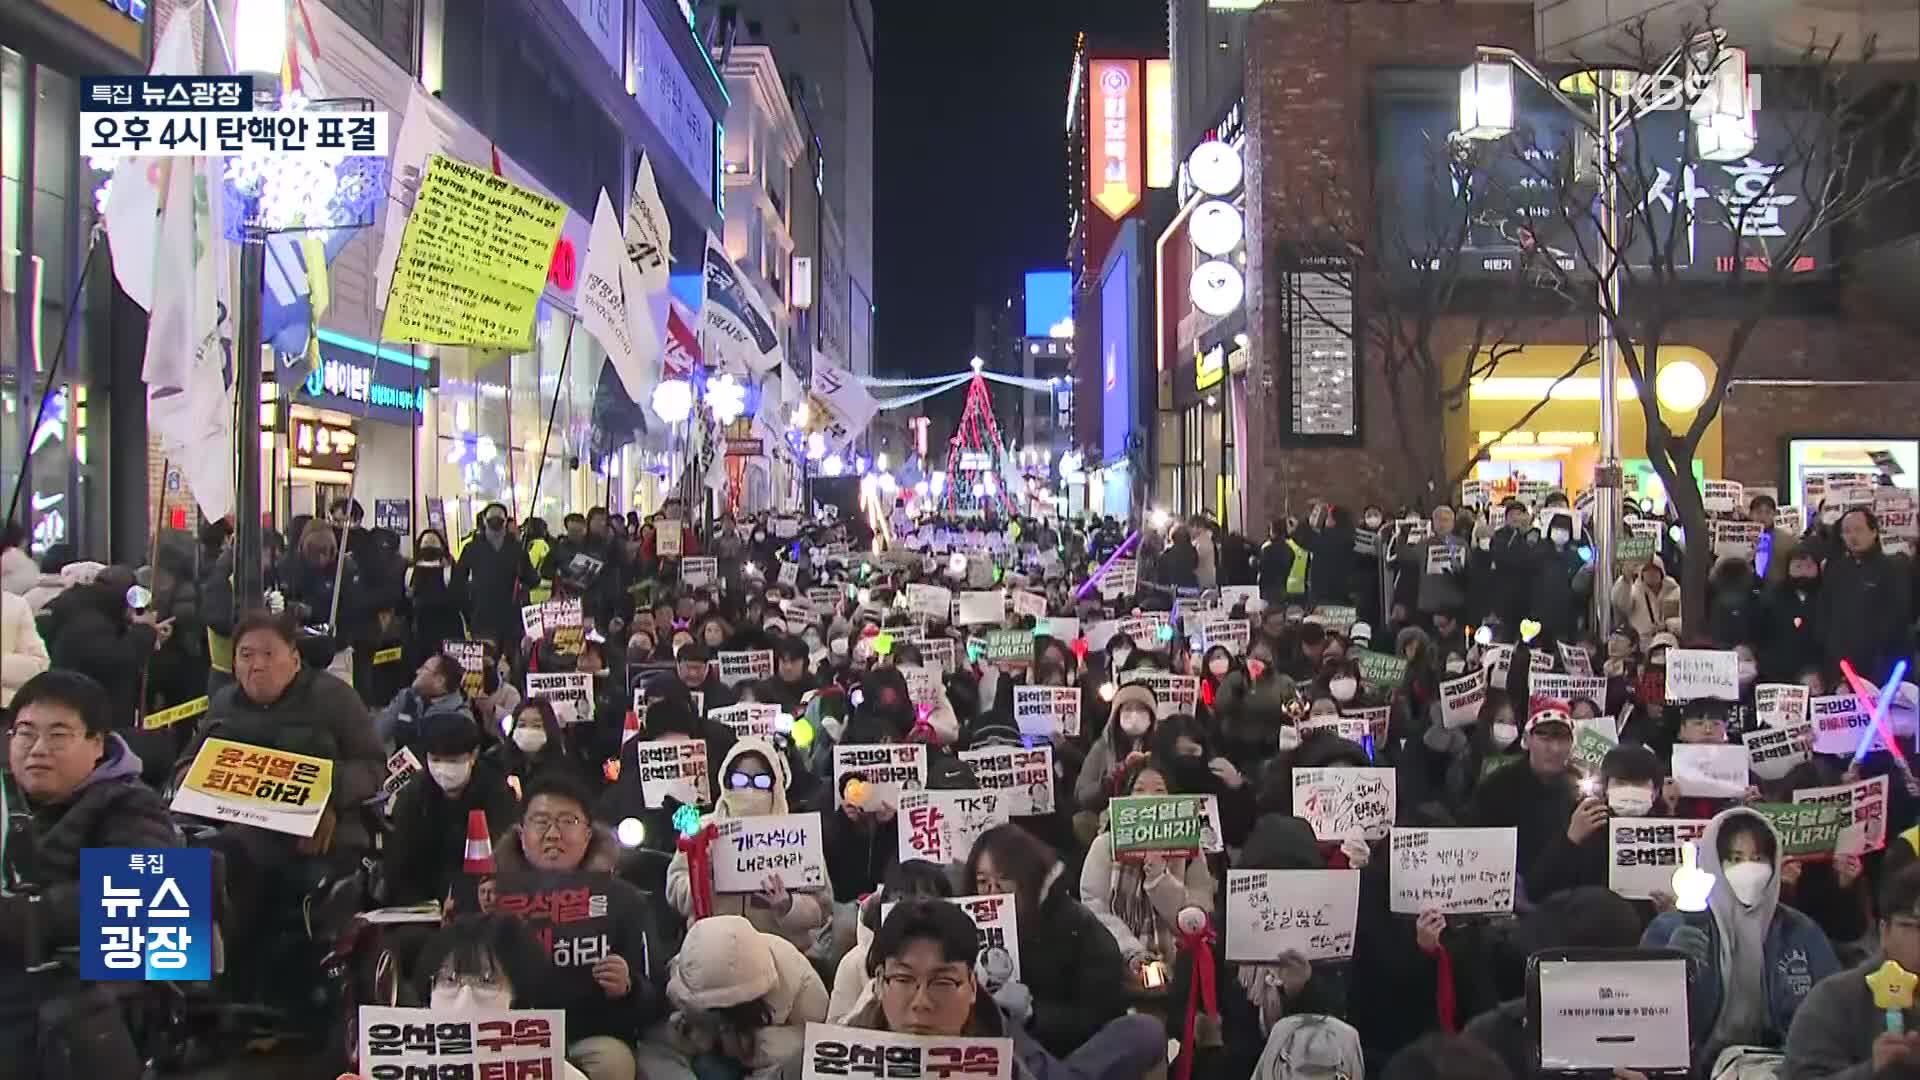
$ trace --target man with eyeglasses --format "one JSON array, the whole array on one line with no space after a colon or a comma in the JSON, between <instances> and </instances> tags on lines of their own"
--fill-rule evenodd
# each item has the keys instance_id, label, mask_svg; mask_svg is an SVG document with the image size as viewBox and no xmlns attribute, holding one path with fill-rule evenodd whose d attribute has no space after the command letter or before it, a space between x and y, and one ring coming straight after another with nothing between
<instances>
[{"instance_id":1,"label":"man with eyeglasses","mask_svg":"<svg viewBox=\"0 0 1920 1080\"><path fill-rule=\"evenodd\" d=\"M591 796L581 781L569 774L545 773L531 778L520 820L497 844L498 884L519 891L545 894L587 886L591 892L590 911L604 895L608 932L583 952L600 954L589 963L580 959L579 939L562 940L557 923L548 943L554 965L535 984L524 988L527 1007L565 1010L569 1060L592 1080L634 1080L637 1068L632 1045L645 1028L664 1015L665 963L670 952L651 899L615 874L620 846L611 831L595 825L590 812Z\"/></svg>"},{"instance_id":2,"label":"man with eyeglasses","mask_svg":"<svg viewBox=\"0 0 1920 1080\"><path fill-rule=\"evenodd\" d=\"M1920 1070L1920 1010L1909 1007L1896 1013L1879 1005L1877 989L1886 985L1880 969L1890 961L1920 976L1920 864L1909 864L1887 877L1878 896L1880 916L1878 950L1858 966L1835 973L1814 985L1793 1018L1786 1041L1783 1080L1814 1080L1831 1077L1853 1080L1879 1076L1909 1076Z\"/></svg>"},{"instance_id":3,"label":"man with eyeglasses","mask_svg":"<svg viewBox=\"0 0 1920 1080\"><path fill-rule=\"evenodd\" d=\"M874 983L871 1003L846 1019L846 1026L920 1036L1010 1038L1022 1072L1038 1080L1134 1080L1165 1064L1166 1036L1162 1023L1153 1017L1135 1014L1119 1017L1102 1028L1065 1059L1056 1059L1025 1030L1030 999L1022 1006L1019 982L1008 983L997 995L985 992L974 972L980 937L970 917L958 906L939 899L908 899L896 906L882 923L869 948L867 970Z\"/></svg>"},{"instance_id":4,"label":"man with eyeglasses","mask_svg":"<svg viewBox=\"0 0 1920 1080\"><path fill-rule=\"evenodd\" d=\"M23 1080L39 1077L39 1062L60 1052L45 1042L37 1019L42 1006L81 990L75 972L58 968L37 970L58 950L79 945L80 906L79 863L82 848L155 848L180 846L180 838L161 797L141 782L142 761L113 729L113 705L107 690L86 675L56 668L29 679L15 695L7 745L8 767L0 798L5 800L9 826L0 840L0 1073Z\"/></svg>"}]
</instances>

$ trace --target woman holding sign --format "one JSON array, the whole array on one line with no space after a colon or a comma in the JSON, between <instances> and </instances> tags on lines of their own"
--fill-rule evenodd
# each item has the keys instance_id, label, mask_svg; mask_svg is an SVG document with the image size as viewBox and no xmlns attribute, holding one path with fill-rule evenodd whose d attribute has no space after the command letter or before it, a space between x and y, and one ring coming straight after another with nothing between
<instances>
[{"instance_id":1,"label":"woman holding sign","mask_svg":"<svg viewBox=\"0 0 1920 1080\"><path fill-rule=\"evenodd\" d=\"M1118 861L1113 857L1110 832L1104 828L1088 850L1079 881L1080 894L1086 906L1112 934L1131 968L1138 969L1152 960L1172 963L1179 939L1178 917L1181 910L1190 906L1213 912L1215 883L1203 856L1199 853L1146 854L1137 861ZM1140 760L1128 769L1120 791L1121 796L1177 794L1170 783L1171 768L1156 758Z\"/></svg>"},{"instance_id":2,"label":"woman holding sign","mask_svg":"<svg viewBox=\"0 0 1920 1080\"><path fill-rule=\"evenodd\" d=\"M767 874L758 893L715 893L712 898L712 915L743 915L759 932L780 935L804 951L812 945L814 933L831 919L834 895L823 865L820 884L803 889L796 875ZM724 757L719 772L721 788L716 807L707 820L788 815L789 768L787 758L763 737L751 736L740 739ZM686 918L693 919L693 885L686 851L676 851L667 873L666 894L669 903ZM721 858L722 840L713 841L714 859ZM812 815L812 828L819 829L818 816Z\"/></svg>"}]
</instances>

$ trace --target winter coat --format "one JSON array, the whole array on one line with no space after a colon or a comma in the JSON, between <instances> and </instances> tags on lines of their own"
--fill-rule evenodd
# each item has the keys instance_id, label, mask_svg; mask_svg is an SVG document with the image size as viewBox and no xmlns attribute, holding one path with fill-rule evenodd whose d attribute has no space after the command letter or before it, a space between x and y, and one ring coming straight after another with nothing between
<instances>
[{"instance_id":1,"label":"winter coat","mask_svg":"<svg viewBox=\"0 0 1920 1080\"><path fill-rule=\"evenodd\" d=\"M1490 584L1487 599L1491 610L1507 627L1515 627L1530 614L1536 548L1528 532L1503 526L1494 532L1488 554L1490 559L1487 577Z\"/></svg>"},{"instance_id":2,"label":"winter coat","mask_svg":"<svg viewBox=\"0 0 1920 1080\"><path fill-rule=\"evenodd\" d=\"M1516 867L1532 867L1557 831L1563 835L1578 800L1578 791L1572 778L1565 774L1544 781L1536 774L1528 761L1523 758L1494 771L1479 783L1466 814L1468 824L1483 827L1516 827Z\"/></svg>"},{"instance_id":3,"label":"winter coat","mask_svg":"<svg viewBox=\"0 0 1920 1080\"><path fill-rule=\"evenodd\" d=\"M1818 621L1821 587L1817 584L1810 588L1797 587L1791 580L1770 587L1763 596L1761 635L1757 655L1762 681L1796 682L1800 672L1810 667L1824 667L1826 663L1822 645L1822 632Z\"/></svg>"},{"instance_id":4,"label":"winter coat","mask_svg":"<svg viewBox=\"0 0 1920 1080\"><path fill-rule=\"evenodd\" d=\"M1145 1015L1127 1015L1102 1029L1097 1038L1072 1055L1071 1064L1049 1052L1024 1026L1009 1021L982 987L962 1035L968 1037L1011 1038L1013 1046L1013 1074L1016 1080L1136 1080L1152 1072L1166 1050L1167 1032L1159 1020ZM889 1031L882 1004L874 999L845 1020L845 1026L866 1030Z\"/></svg>"},{"instance_id":5,"label":"winter coat","mask_svg":"<svg viewBox=\"0 0 1920 1080\"><path fill-rule=\"evenodd\" d=\"M1895 659L1909 655L1909 628L1912 621L1912 601L1909 566L1905 559L1886 556L1877 546L1863 557L1840 551L1826 561L1817 620L1823 637L1824 651L1829 661L1850 660L1858 673L1876 684L1886 678Z\"/></svg>"},{"instance_id":6,"label":"winter coat","mask_svg":"<svg viewBox=\"0 0 1920 1080\"><path fill-rule=\"evenodd\" d=\"M425 769L414 776L396 794L389 816L390 829L382 852L387 904L399 906L446 899L450 886L463 872L468 823L471 810L485 813L490 838L503 832L518 818L518 800L503 774L489 761L478 760L466 786L456 795L448 795Z\"/></svg>"},{"instance_id":7,"label":"winter coat","mask_svg":"<svg viewBox=\"0 0 1920 1080\"><path fill-rule=\"evenodd\" d=\"M540 579L518 540L509 533L497 548L481 531L468 539L455 564L451 586L462 601L468 628L473 637L494 640L508 656L514 654L524 634L524 624L520 613L521 590L533 587Z\"/></svg>"},{"instance_id":8,"label":"winter coat","mask_svg":"<svg viewBox=\"0 0 1920 1080\"><path fill-rule=\"evenodd\" d=\"M1832 974L1816 982L1795 1012L1785 1040L1785 1063L1780 1080L1869 1080L1873 1076L1872 1047L1877 1038L1886 1032L1885 1010L1875 1007L1873 990L1865 980L1887 962L1887 956L1877 952L1860 966Z\"/></svg>"},{"instance_id":9,"label":"winter coat","mask_svg":"<svg viewBox=\"0 0 1920 1080\"><path fill-rule=\"evenodd\" d=\"M0 593L0 709L8 706L17 690L35 675L48 669L50 665L49 651L40 634L30 607L24 597L11 591Z\"/></svg>"},{"instance_id":10,"label":"winter coat","mask_svg":"<svg viewBox=\"0 0 1920 1080\"><path fill-rule=\"evenodd\" d=\"M657 1027L647 1040L666 1044L687 1059L716 1050L700 1018L705 1012L755 1000L766 1002L769 1023L755 1033L754 1061L739 1063L752 1080L773 1080L784 1073L795 1076L808 1022L825 1022L830 998L823 981L806 957L782 936L755 931L746 919L735 916L720 916L695 924L671 964L666 990L675 1012L674 1022ZM644 1075L657 1075L643 1060Z\"/></svg>"},{"instance_id":11,"label":"winter coat","mask_svg":"<svg viewBox=\"0 0 1920 1080\"><path fill-rule=\"evenodd\" d=\"M1640 574L1634 574L1631 579L1619 579L1613 584L1610 599L1617 617L1631 627L1643 644L1653 635L1667 630L1669 620L1678 620L1682 614L1680 585L1674 578L1663 574L1661 587L1657 594L1648 590Z\"/></svg>"},{"instance_id":12,"label":"winter coat","mask_svg":"<svg viewBox=\"0 0 1920 1080\"><path fill-rule=\"evenodd\" d=\"M371 846L363 805L380 791L386 775L386 751L363 704L351 686L327 672L303 667L276 701L262 704L251 700L237 682L217 691L193 738L175 767L184 773L207 738L217 738L333 760L332 791L328 806L335 814L334 851L361 851ZM245 830L256 851L277 848L290 853L293 837L240 825L228 825L229 829Z\"/></svg>"},{"instance_id":13,"label":"winter coat","mask_svg":"<svg viewBox=\"0 0 1920 1080\"><path fill-rule=\"evenodd\" d=\"M1717 562L1711 575L1708 602L1709 637L1722 648L1730 648L1739 644L1755 644L1759 639L1763 624L1758 588L1750 566L1742 559L1726 557Z\"/></svg>"},{"instance_id":14,"label":"winter coat","mask_svg":"<svg viewBox=\"0 0 1920 1080\"><path fill-rule=\"evenodd\" d=\"M1159 584L1169 587L1199 588L1200 555L1192 542L1170 544L1159 556L1155 564L1155 574Z\"/></svg>"},{"instance_id":15,"label":"winter coat","mask_svg":"<svg viewBox=\"0 0 1920 1080\"><path fill-rule=\"evenodd\" d=\"M1585 564L1570 542L1565 548L1557 548L1543 541L1533 558L1529 609L1525 617L1532 617L1558 640L1574 641L1583 616L1582 595L1591 589L1582 589L1581 581L1590 580L1590 575L1580 575Z\"/></svg>"},{"instance_id":16,"label":"winter coat","mask_svg":"<svg viewBox=\"0 0 1920 1080\"><path fill-rule=\"evenodd\" d=\"M139 724L142 675L153 657L157 634L153 627L127 619L124 596L110 594L93 584L68 589L49 605L47 647L51 666L81 672L104 686L112 704L113 726L124 735L130 748L153 768L163 768L173 745L170 731L142 731Z\"/></svg>"},{"instance_id":17,"label":"winter coat","mask_svg":"<svg viewBox=\"0 0 1920 1080\"><path fill-rule=\"evenodd\" d=\"M1019 919L1021 977L1033 996L1033 1013L1028 1026L1041 1045L1058 1057L1068 1057L1105 1024L1126 1011L1125 989L1129 981L1128 969L1118 945L1100 920L1072 896L1064 865L1056 864L1041 886L1037 914Z\"/></svg>"},{"instance_id":18,"label":"winter coat","mask_svg":"<svg viewBox=\"0 0 1920 1080\"><path fill-rule=\"evenodd\" d=\"M1273 538L1266 541L1260 548L1258 559L1258 583L1261 596L1271 605L1281 603L1289 593L1289 580L1293 572L1296 554L1289 540L1285 538Z\"/></svg>"},{"instance_id":19,"label":"winter coat","mask_svg":"<svg viewBox=\"0 0 1920 1080\"><path fill-rule=\"evenodd\" d=\"M34 559L26 550L16 546L6 548L0 555L0 591L16 595L23 596L40 581L41 571Z\"/></svg>"},{"instance_id":20,"label":"winter coat","mask_svg":"<svg viewBox=\"0 0 1920 1080\"><path fill-rule=\"evenodd\" d=\"M381 741L399 747L410 747L429 716L459 716L472 723L474 718L464 696L457 690L429 700L410 686L399 691L374 721L375 731Z\"/></svg>"},{"instance_id":21,"label":"winter coat","mask_svg":"<svg viewBox=\"0 0 1920 1080\"><path fill-rule=\"evenodd\" d=\"M1352 583L1358 560L1354 549L1355 537L1352 525L1334 524L1317 530L1303 525L1298 538L1309 554L1307 573L1307 590L1309 602L1314 606L1349 604L1352 598Z\"/></svg>"},{"instance_id":22,"label":"winter coat","mask_svg":"<svg viewBox=\"0 0 1920 1080\"><path fill-rule=\"evenodd\" d=\"M776 915L771 908L759 905L754 894L713 894L712 915L743 915L759 932L783 936L803 952L812 947L814 934L831 920L833 909L833 890L830 880L808 889L799 881L785 882L793 905L784 916ZM723 784L738 757L745 753L755 753L768 762L774 774L771 816L790 814L787 798L791 775L786 757L764 738L749 737L738 740L722 761L718 772ZM667 873L666 896L673 909L689 919L693 917L692 892L687 854L676 850ZM704 819L709 822L732 816L730 793L723 789L714 810Z\"/></svg>"},{"instance_id":23,"label":"winter coat","mask_svg":"<svg viewBox=\"0 0 1920 1080\"><path fill-rule=\"evenodd\" d=\"M527 1008L563 1009L566 1014L567 1039L570 1043L594 1036L607 1036L631 1043L645 1027L662 1017L666 1006L659 989L665 978L665 965L672 946L654 900L616 874L620 845L610 830L596 826L577 871L604 876L593 887L606 890L611 924L609 951L624 958L629 970L630 991L624 999L609 999L583 967L550 966L529 987L515 986L516 1006ZM497 874L542 874L528 863L522 847L520 826L515 823L495 845Z\"/></svg>"},{"instance_id":24,"label":"winter coat","mask_svg":"<svg viewBox=\"0 0 1920 1080\"><path fill-rule=\"evenodd\" d=\"M1211 914L1214 908L1214 881L1204 857L1167 856L1165 873L1147 879L1138 865L1118 863L1112 857L1111 833L1103 830L1087 851L1079 879L1079 894L1083 903L1111 933L1124 956L1130 960L1150 954L1165 961L1177 953L1179 911L1191 905ZM1129 899L1122 894L1127 889L1139 890L1135 901L1145 900L1147 910L1139 913L1152 921L1150 927L1135 929L1121 914Z\"/></svg>"},{"instance_id":25,"label":"winter coat","mask_svg":"<svg viewBox=\"0 0 1920 1080\"><path fill-rule=\"evenodd\" d=\"M1203 589L1215 588L1219 582L1218 553L1213 538L1204 532L1198 532L1192 541L1196 557L1196 584Z\"/></svg>"},{"instance_id":26,"label":"winter coat","mask_svg":"<svg viewBox=\"0 0 1920 1080\"><path fill-rule=\"evenodd\" d=\"M297 551L280 564L278 572L283 594L290 608L297 606L296 617L306 625L330 624L336 648L343 648L356 639L371 621L375 594L362 577L358 564L351 554L345 555L345 569L338 569L335 564L315 565ZM339 602L337 610L334 603L336 575L339 582Z\"/></svg>"},{"instance_id":27,"label":"winter coat","mask_svg":"<svg viewBox=\"0 0 1920 1080\"><path fill-rule=\"evenodd\" d=\"M1465 584L1468 545L1456 537L1435 537L1434 539L1406 546L1399 557L1405 573L1418 581L1416 609L1423 613L1449 612L1456 613L1464 611L1467 601ZM1454 572L1430 574L1426 572L1429 554L1436 547L1452 547L1455 568Z\"/></svg>"},{"instance_id":28,"label":"winter coat","mask_svg":"<svg viewBox=\"0 0 1920 1080\"><path fill-rule=\"evenodd\" d=\"M440 651L447 640L465 640L466 632L462 611L464 598L452 587L453 567L444 563L430 565L415 565L408 573L408 592L411 608L414 663Z\"/></svg>"}]
</instances>

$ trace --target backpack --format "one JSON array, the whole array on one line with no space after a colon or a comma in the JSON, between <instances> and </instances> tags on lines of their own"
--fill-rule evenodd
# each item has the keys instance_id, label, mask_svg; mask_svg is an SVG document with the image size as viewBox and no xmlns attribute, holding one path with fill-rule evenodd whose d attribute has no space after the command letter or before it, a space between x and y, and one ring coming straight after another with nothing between
<instances>
[{"instance_id":1,"label":"backpack","mask_svg":"<svg viewBox=\"0 0 1920 1080\"><path fill-rule=\"evenodd\" d=\"M1314 1014L1297 1014L1283 1017L1273 1025L1262 1054L1253 1071L1252 1080L1291 1080L1303 1074L1297 1070L1312 1067L1317 1077L1332 1069L1354 1080L1365 1076L1364 1060L1359 1035L1353 1027L1344 1021L1330 1016Z\"/></svg>"}]
</instances>

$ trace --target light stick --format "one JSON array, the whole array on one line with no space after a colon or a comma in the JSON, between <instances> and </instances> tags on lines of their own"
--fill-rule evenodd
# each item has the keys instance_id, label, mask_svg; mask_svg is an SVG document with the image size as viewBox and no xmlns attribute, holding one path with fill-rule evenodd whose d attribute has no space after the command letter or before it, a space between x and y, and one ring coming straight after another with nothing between
<instances>
[{"instance_id":1,"label":"light stick","mask_svg":"<svg viewBox=\"0 0 1920 1080\"><path fill-rule=\"evenodd\" d=\"M1128 552L1139 540L1140 530L1136 527L1117 549L1111 557L1076 590L1074 598L1076 602L1084 598L1089 591L1093 589L1108 570Z\"/></svg>"},{"instance_id":2,"label":"light stick","mask_svg":"<svg viewBox=\"0 0 1920 1080\"><path fill-rule=\"evenodd\" d=\"M1876 732L1880 733L1904 772L1911 771L1884 716L1908 667L1908 661L1904 659L1897 661L1890 679L1879 691L1876 699L1875 688L1855 671L1850 662L1843 658L1840 664L1841 669L1862 704L1871 708L1871 723L1863 732L1853 759L1856 764L1864 760L1871 748L1873 737Z\"/></svg>"}]
</instances>

